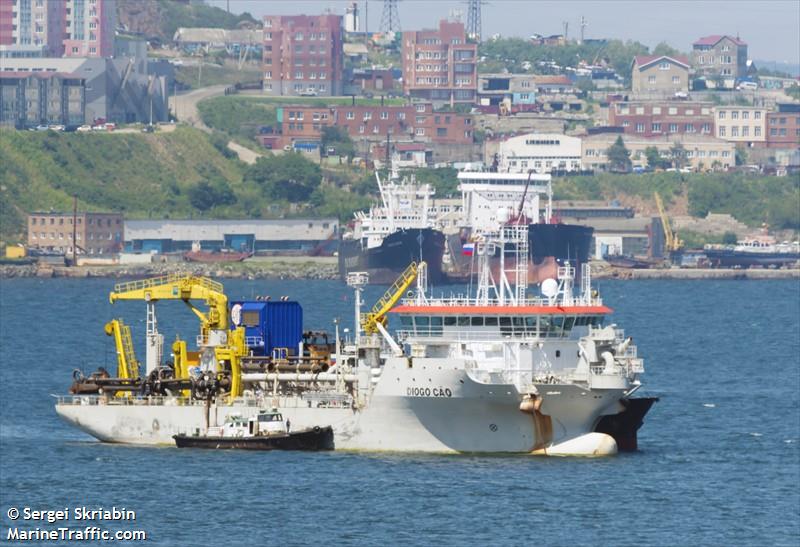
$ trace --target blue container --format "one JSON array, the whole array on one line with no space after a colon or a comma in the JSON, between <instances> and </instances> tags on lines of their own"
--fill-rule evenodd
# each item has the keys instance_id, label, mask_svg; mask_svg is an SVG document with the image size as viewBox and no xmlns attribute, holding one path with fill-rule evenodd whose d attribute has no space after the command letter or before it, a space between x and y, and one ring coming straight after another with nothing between
<instances>
[{"instance_id":1,"label":"blue container","mask_svg":"<svg viewBox=\"0 0 800 547\"><path fill-rule=\"evenodd\" d=\"M292 301L275 301L257 300L255 301L238 301L231 304L230 318L231 330L244 325L247 343L254 355L272 355L274 348L288 348L288 355L296 355L299 344L302 339L303 327L303 319L302 308L298 302Z\"/></svg>"}]
</instances>

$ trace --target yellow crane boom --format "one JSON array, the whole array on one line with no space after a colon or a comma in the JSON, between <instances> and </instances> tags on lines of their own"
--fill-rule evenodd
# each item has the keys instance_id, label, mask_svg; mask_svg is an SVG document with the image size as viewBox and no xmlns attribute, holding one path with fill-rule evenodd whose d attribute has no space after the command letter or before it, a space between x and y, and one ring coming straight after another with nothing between
<instances>
[{"instance_id":1,"label":"yellow crane boom","mask_svg":"<svg viewBox=\"0 0 800 547\"><path fill-rule=\"evenodd\" d=\"M106 334L113 337L115 344L118 364L117 377L125 379L137 379L139 376L139 363L135 356L131 334L130 327L124 324L121 319L114 319L107 323L104 328Z\"/></svg>"},{"instance_id":2,"label":"yellow crane boom","mask_svg":"<svg viewBox=\"0 0 800 547\"><path fill-rule=\"evenodd\" d=\"M228 322L227 297L223 292L222 284L205 277L188 275L172 274L164 276L118 284L108 298L112 304L118 300L143 300L149 302L154 302L160 300L181 300L201 319L201 334L207 334L209 330L223 330L228 328ZM209 309L204 313L193 304L191 300L203 300Z\"/></svg>"},{"instance_id":3,"label":"yellow crane boom","mask_svg":"<svg viewBox=\"0 0 800 547\"><path fill-rule=\"evenodd\" d=\"M657 191L654 196L659 213L665 237L665 244L667 251L672 252L678 251L682 248L684 243L673 232L661 198Z\"/></svg>"},{"instance_id":4,"label":"yellow crane boom","mask_svg":"<svg viewBox=\"0 0 800 547\"><path fill-rule=\"evenodd\" d=\"M413 283L417 276L419 269L425 267L425 262L420 262L419 266L416 262L412 262L394 283L376 303L370 312L362 314L361 320L361 324L365 334L373 334L378 332L377 324L379 323L385 327L387 323L387 314L397 303L406 291Z\"/></svg>"}]
</instances>

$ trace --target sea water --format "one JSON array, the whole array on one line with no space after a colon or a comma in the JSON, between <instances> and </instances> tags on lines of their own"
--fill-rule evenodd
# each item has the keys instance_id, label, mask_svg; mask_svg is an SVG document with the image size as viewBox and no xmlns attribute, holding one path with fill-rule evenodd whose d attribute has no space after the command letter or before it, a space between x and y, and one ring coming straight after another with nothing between
<instances>
[{"instance_id":1,"label":"sea water","mask_svg":"<svg viewBox=\"0 0 800 547\"><path fill-rule=\"evenodd\" d=\"M632 335L646 366L641 394L660 397L639 433L639 452L600 459L287 452L223 452L102 444L58 419L51 394L65 394L74 369L116 368L114 348L102 325L120 315L131 325L139 358L144 358L144 302L107 303L113 279L13 279L0 281L0 540L7 541L9 530L53 530L60 527L144 530L148 545L411 545L798 545L800 539L800 285L795 281L602 281L599 285L605 303L616 310L611 319ZM353 300L349 288L334 281L236 281L225 281L229 297L288 296L303 302L306 328L333 330L333 318L340 318L340 328L352 328ZM49 522L9 518L10 508L44 510L122 508L135 511L135 519ZM168 349L177 331L191 341L197 332L196 317L180 302L158 303L159 326ZM373 303L382 289L369 286L364 299Z\"/></svg>"}]
</instances>

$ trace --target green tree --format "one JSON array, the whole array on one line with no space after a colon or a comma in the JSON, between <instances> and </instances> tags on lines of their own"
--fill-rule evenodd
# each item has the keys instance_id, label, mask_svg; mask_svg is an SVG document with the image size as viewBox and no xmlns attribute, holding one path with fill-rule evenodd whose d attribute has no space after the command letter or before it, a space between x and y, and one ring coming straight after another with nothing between
<instances>
[{"instance_id":1,"label":"green tree","mask_svg":"<svg viewBox=\"0 0 800 547\"><path fill-rule=\"evenodd\" d=\"M686 151L684 146L680 142L675 142L670 148L670 153L672 164L674 168L679 170L685 167L688 163L688 159L686 156Z\"/></svg>"},{"instance_id":2,"label":"green tree","mask_svg":"<svg viewBox=\"0 0 800 547\"><path fill-rule=\"evenodd\" d=\"M323 153L327 154L329 148L333 148L336 155L348 157L350 160L355 154L355 146L346 129L340 126L327 126L322 129L321 142Z\"/></svg>"},{"instance_id":3,"label":"green tree","mask_svg":"<svg viewBox=\"0 0 800 547\"><path fill-rule=\"evenodd\" d=\"M722 239L722 243L725 244L736 244L738 240L738 237L735 232L727 231L723 234Z\"/></svg>"},{"instance_id":4,"label":"green tree","mask_svg":"<svg viewBox=\"0 0 800 547\"><path fill-rule=\"evenodd\" d=\"M261 187L265 196L278 200L284 200L294 203L306 202L312 193L319 187L322 175L320 167L298 153L286 153L281 155L272 155L259 158L256 163L248 168L245 174L245 180L256 184Z\"/></svg>"},{"instance_id":5,"label":"green tree","mask_svg":"<svg viewBox=\"0 0 800 547\"><path fill-rule=\"evenodd\" d=\"M645 150L645 154L647 161L648 167L654 169L663 167L663 160L656 146L648 146Z\"/></svg>"},{"instance_id":6,"label":"green tree","mask_svg":"<svg viewBox=\"0 0 800 547\"><path fill-rule=\"evenodd\" d=\"M744 146L736 146L735 153L735 163L737 166L746 165L748 157L747 151Z\"/></svg>"},{"instance_id":7,"label":"green tree","mask_svg":"<svg viewBox=\"0 0 800 547\"><path fill-rule=\"evenodd\" d=\"M664 55L669 56L673 58L677 56L682 55L680 51L674 48L665 42L663 41L656 45L651 54L659 56Z\"/></svg>"},{"instance_id":8,"label":"green tree","mask_svg":"<svg viewBox=\"0 0 800 547\"><path fill-rule=\"evenodd\" d=\"M607 156L611 171L618 172L628 172L631 167L630 152L625 145L621 135L620 135L614 143L607 149Z\"/></svg>"},{"instance_id":9,"label":"green tree","mask_svg":"<svg viewBox=\"0 0 800 547\"><path fill-rule=\"evenodd\" d=\"M191 187L188 191L189 200L193 207L204 212L216 206L233 205L236 201L236 197L233 191L227 182L223 180L217 180L212 183L204 180Z\"/></svg>"},{"instance_id":10,"label":"green tree","mask_svg":"<svg viewBox=\"0 0 800 547\"><path fill-rule=\"evenodd\" d=\"M784 89L785 94L789 96L795 100L800 100L800 85L794 84L789 87Z\"/></svg>"}]
</instances>

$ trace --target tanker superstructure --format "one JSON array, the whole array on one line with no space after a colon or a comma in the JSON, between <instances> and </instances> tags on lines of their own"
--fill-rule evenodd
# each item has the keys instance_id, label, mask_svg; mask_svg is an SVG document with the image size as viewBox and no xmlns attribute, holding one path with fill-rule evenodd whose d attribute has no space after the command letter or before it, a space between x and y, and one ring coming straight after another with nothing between
<instances>
[{"instance_id":1,"label":"tanker superstructure","mask_svg":"<svg viewBox=\"0 0 800 547\"><path fill-rule=\"evenodd\" d=\"M430 209L434 190L427 184L418 185L412 176L401 180L395 170L387 180L381 180L379 173L375 175L382 201L367 212L357 212L352 223L352 230L343 235L339 245L338 257L340 275L344 280L350 271L367 271L371 283L390 284L412 262L425 262L430 265L430 278L437 284L442 278L442 258L445 248L445 236L436 226L435 218Z\"/></svg>"},{"instance_id":2,"label":"tanker superstructure","mask_svg":"<svg viewBox=\"0 0 800 547\"><path fill-rule=\"evenodd\" d=\"M175 362L166 366L154 361L145 379L120 365L119 378L94 377L78 383L77 394L60 398L55 408L61 417L102 441L147 444L172 444L172 435L198 433L219 425L234 412L246 419L265 409L276 409L297 428L333 426L336 449L430 452L494 452L559 455L606 455L636 447L636 432L653 400L630 397L639 388L643 365L632 342L614 325L602 325L610 310L590 288L590 272L585 267L579 293L574 285L575 271L569 264L541 286L541 297L528 295L527 270L506 254L527 254L527 226L508 226L479 240L476 251L480 266L478 289L473 295L430 296L425 264L411 264L369 312L361 312L361 298L368 274L354 271L347 278L355 293L355 328L351 336L333 337L286 327L279 309L270 317L270 301L236 302L225 320L208 323L214 314L200 312L202 323L197 352L188 352L179 340L173 347ZM210 296L201 292L191 295L187 287L205 283L194 279L145 283L141 290L120 286L115 297L140 296L150 305L161 295ZM500 248L501 271L490 268L495 248ZM290 311L293 326L298 318L296 304L281 300ZM219 288L213 285L212 309L220 310ZM390 313L397 318L400 328L390 335L388 319ZM282 334L274 344L271 323Z\"/></svg>"},{"instance_id":3,"label":"tanker superstructure","mask_svg":"<svg viewBox=\"0 0 800 547\"><path fill-rule=\"evenodd\" d=\"M468 278L475 274L477 267L471 251L473 241L485 233L494 232L507 223L528 225L528 280L537 283L556 276L558 267L568 262L574 267L580 276L583 264L588 263L592 240L593 229L587 226L561 223L553 214L552 203L552 175L544 174L500 171L496 168L473 170L468 169L458 173L459 187L462 197L462 228L459 233L448 236L448 255L452 260L451 268L447 273L453 278Z\"/></svg>"}]
</instances>

